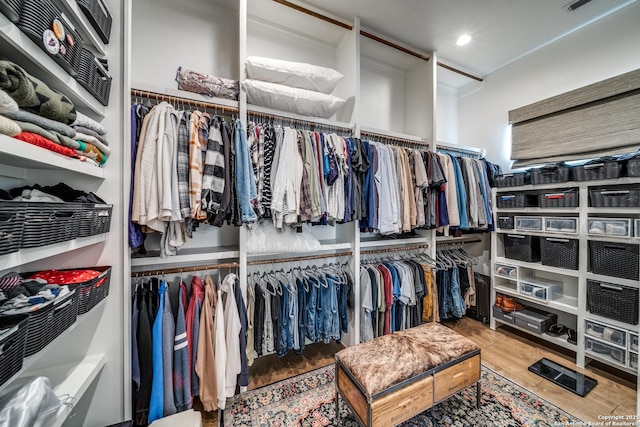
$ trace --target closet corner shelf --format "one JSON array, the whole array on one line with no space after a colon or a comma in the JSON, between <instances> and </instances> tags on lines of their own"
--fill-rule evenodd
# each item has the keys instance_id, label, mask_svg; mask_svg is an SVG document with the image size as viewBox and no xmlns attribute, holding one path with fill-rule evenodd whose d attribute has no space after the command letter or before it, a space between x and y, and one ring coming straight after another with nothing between
<instances>
[{"instance_id":1,"label":"closet corner shelf","mask_svg":"<svg viewBox=\"0 0 640 427\"><path fill-rule=\"evenodd\" d=\"M639 325L634 325L613 319L595 314L591 313L592 312L586 311L584 316L586 320L609 325L621 329L626 330L633 331L637 333Z\"/></svg>"},{"instance_id":2,"label":"closet corner shelf","mask_svg":"<svg viewBox=\"0 0 640 427\"><path fill-rule=\"evenodd\" d=\"M250 116L252 112L273 116L280 118L289 119L318 124L333 127L343 128L353 130L354 124L343 122L320 118L318 117L306 116L298 114L259 106L250 104L247 104L247 114Z\"/></svg>"},{"instance_id":3,"label":"closet corner shelf","mask_svg":"<svg viewBox=\"0 0 640 427\"><path fill-rule=\"evenodd\" d=\"M238 109L240 102L223 98L212 97L178 89L152 85L140 82L133 82L131 85L131 90L133 91L137 90L141 91L167 95L167 96L181 98L183 99L223 106Z\"/></svg>"},{"instance_id":4,"label":"closet corner shelf","mask_svg":"<svg viewBox=\"0 0 640 427\"><path fill-rule=\"evenodd\" d=\"M79 7L75 0L56 0L56 2L63 10L71 15L74 22L85 42L88 42L96 51L101 56L106 55L105 45L99 37L96 31Z\"/></svg>"},{"instance_id":5,"label":"closet corner shelf","mask_svg":"<svg viewBox=\"0 0 640 427\"><path fill-rule=\"evenodd\" d=\"M70 171L76 173L87 176L103 179L105 178L105 173L104 169L90 163L83 162L77 159L71 158L25 142L16 139L5 135L0 135L0 163L14 167L26 169L43 169L47 170L54 169Z\"/></svg>"},{"instance_id":6,"label":"closet corner shelf","mask_svg":"<svg viewBox=\"0 0 640 427\"><path fill-rule=\"evenodd\" d=\"M633 280L603 275L600 275L589 272L587 272L586 277L588 279L601 282L605 282L613 284L621 285L636 288L640 288L640 282L636 280Z\"/></svg>"},{"instance_id":7,"label":"closet corner shelf","mask_svg":"<svg viewBox=\"0 0 640 427\"><path fill-rule=\"evenodd\" d=\"M494 289L498 292L510 295L516 297L521 300L526 301L539 306L555 309L573 315L578 315L578 302L577 298L566 296L547 302L546 303L540 300L522 295L515 290L494 285Z\"/></svg>"},{"instance_id":8,"label":"closet corner shelf","mask_svg":"<svg viewBox=\"0 0 640 427\"><path fill-rule=\"evenodd\" d=\"M496 257L495 262L502 264L508 264L514 266L522 267L540 271L544 271L552 273L555 273L559 275L575 277L579 277L579 270L572 270L549 266L543 265L539 262L537 263L533 263L516 260L504 257Z\"/></svg>"},{"instance_id":9,"label":"closet corner shelf","mask_svg":"<svg viewBox=\"0 0 640 427\"><path fill-rule=\"evenodd\" d=\"M154 253L150 256L144 257L135 257L131 259L131 267L143 267L147 268L156 266L159 267L192 263L208 263L215 260L236 259L241 255L238 246L219 246L221 247L207 248L181 249L177 255L164 258L161 258L158 253Z\"/></svg>"},{"instance_id":10,"label":"closet corner shelf","mask_svg":"<svg viewBox=\"0 0 640 427\"><path fill-rule=\"evenodd\" d=\"M101 104L61 67L5 16L0 13L0 38L3 42L0 51L2 55L18 63L30 73L39 78L54 89L64 94L75 104L76 108L98 120L104 118L106 113L106 107ZM27 63L22 59L26 59Z\"/></svg>"},{"instance_id":11,"label":"closet corner shelf","mask_svg":"<svg viewBox=\"0 0 640 427\"><path fill-rule=\"evenodd\" d=\"M0 271L11 269L15 267L58 255L63 253L93 245L106 241L107 237L106 233L93 236L83 237L72 240L39 247L22 249L16 252L0 256Z\"/></svg>"},{"instance_id":12,"label":"closet corner shelf","mask_svg":"<svg viewBox=\"0 0 640 427\"><path fill-rule=\"evenodd\" d=\"M100 311L102 311L101 307L108 301L108 297L101 301L89 311L86 313L78 316L76 320L70 327L57 337L43 349L36 353L23 359L22 369L7 380L4 384L0 385L0 393L16 379L19 378L40 360L54 344L68 336L73 334L74 330L88 318L94 315ZM27 374L32 375L31 370Z\"/></svg>"},{"instance_id":13,"label":"closet corner shelf","mask_svg":"<svg viewBox=\"0 0 640 427\"><path fill-rule=\"evenodd\" d=\"M97 377L105 365L108 357L103 353L93 355L87 356L78 363L71 363L50 368L44 370L40 373L50 378L52 383L54 392L58 396L68 396L74 398L76 402L80 400L90 386ZM56 418L51 427L59 427L63 425L73 410L73 406L63 404L57 413ZM34 375L39 374L34 371Z\"/></svg>"},{"instance_id":14,"label":"closet corner shelf","mask_svg":"<svg viewBox=\"0 0 640 427\"><path fill-rule=\"evenodd\" d=\"M495 322L526 333L564 348L576 352L577 350L577 345L572 344L568 342L565 335L559 337L555 337L547 334L546 333L540 334L535 333L526 329L510 323L502 321L499 319L494 318Z\"/></svg>"}]
</instances>

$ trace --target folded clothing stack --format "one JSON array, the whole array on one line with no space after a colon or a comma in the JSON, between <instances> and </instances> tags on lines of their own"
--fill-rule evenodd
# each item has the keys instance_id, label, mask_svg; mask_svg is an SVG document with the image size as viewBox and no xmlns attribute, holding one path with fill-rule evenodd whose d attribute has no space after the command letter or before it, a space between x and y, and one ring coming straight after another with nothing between
<instances>
[{"instance_id":1,"label":"folded clothing stack","mask_svg":"<svg viewBox=\"0 0 640 427\"><path fill-rule=\"evenodd\" d=\"M250 56L246 62L246 70L248 79L243 82L243 87L247 93L247 103L315 117L330 118L345 104L345 100L331 95L338 83L344 76L334 69L303 63L286 61L254 56Z\"/></svg>"},{"instance_id":2,"label":"folded clothing stack","mask_svg":"<svg viewBox=\"0 0 640 427\"><path fill-rule=\"evenodd\" d=\"M48 284L45 280L39 279L25 279L14 271L0 277L0 315L5 316L35 312L58 298L64 297L70 292L68 286L61 286L57 284Z\"/></svg>"},{"instance_id":3,"label":"folded clothing stack","mask_svg":"<svg viewBox=\"0 0 640 427\"><path fill-rule=\"evenodd\" d=\"M29 74L16 63L0 59L0 133L69 157L77 158L83 161L91 161L101 165L105 163L111 151L106 140L106 129L96 121L75 110L74 104L64 95L52 89L38 79Z\"/></svg>"},{"instance_id":4,"label":"folded clothing stack","mask_svg":"<svg viewBox=\"0 0 640 427\"><path fill-rule=\"evenodd\" d=\"M33 202L56 202L60 203L67 202L104 204L105 202L93 192L85 192L80 190L76 190L64 183L60 183L53 186L41 186L37 184L30 186L26 186L14 188L8 191L0 190L0 200L26 201Z\"/></svg>"}]
</instances>

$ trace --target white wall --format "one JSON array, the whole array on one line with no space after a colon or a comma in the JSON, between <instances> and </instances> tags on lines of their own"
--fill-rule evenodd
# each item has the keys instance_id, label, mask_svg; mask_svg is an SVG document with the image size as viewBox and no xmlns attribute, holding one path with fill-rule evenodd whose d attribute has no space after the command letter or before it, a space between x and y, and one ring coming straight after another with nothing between
<instances>
[{"instance_id":1,"label":"white wall","mask_svg":"<svg viewBox=\"0 0 640 427\"><path fill-rule=\"evenodd\" d=\"M436 141L451 144L459 144L459 109L458 90L442 84L438 84L437 89L437 111L436 115L437 119L436 128Z\"/></svg>"},{"instance_id":2,"label":"white wall","mask_svg":"<svg viewBox=\"0 0 640 427\"><path fill-rule=\"evenodd\" d=\"M459 141L461 145L486 148L487 158L491 161L498 163L508 170L510 165L510 131L508 125L508 111L611 77L639 68L640 64L639 46L640 36L640 2L636 2L564 38L510 64L488 75L484 82L465 86L460 92L459 109Z\"/></svg>"}]
</instances>

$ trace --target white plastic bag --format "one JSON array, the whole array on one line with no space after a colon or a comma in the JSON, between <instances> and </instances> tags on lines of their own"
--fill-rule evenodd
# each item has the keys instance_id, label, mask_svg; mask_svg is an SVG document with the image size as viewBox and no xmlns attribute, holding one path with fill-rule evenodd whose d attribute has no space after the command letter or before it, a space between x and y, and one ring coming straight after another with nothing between
<instances>
[{"instance_id":1,"label":"white plastic bag","mask_svg":"<svg viewBox=\"0 0 640 427\"><path fill-rule=\"evenodd\" d=\"M290 227L286 226L280 230L275 228L269 220L265 220L255 224L248 232L247 252L252 254L313 252L321 249L321 245L317 238L308 230L308 225L304 224L302 233L298 233Z\"/></svg>"},{"instance_id":2,"label":"white plastic bag","mask_svg":"<svg viewBox=\"0 0 640 427\"><path fill-rule=\"evenodd\" d=\"M0 427L44 427L52 425L61 406L61 402L52 389L50 381L48 378L40 376L21 379L17 380L6 389L4 391L0 397Z\"/></svg>"}]
</instances>

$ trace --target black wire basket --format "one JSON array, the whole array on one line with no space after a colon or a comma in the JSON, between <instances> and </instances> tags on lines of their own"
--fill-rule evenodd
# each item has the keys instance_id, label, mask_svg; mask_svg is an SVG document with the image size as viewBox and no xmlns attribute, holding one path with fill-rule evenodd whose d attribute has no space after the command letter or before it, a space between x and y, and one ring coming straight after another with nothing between
<instances>
[{"instance_id":1,"label":"black wire basket","mask_svg":"<svg viewBox=\"0 0 640 427\"><path fill-rule=\"evenodd\" d=\"M10 253L18 251L21 245L25 215L27 208L27 202L0 201L0 255L4 255Z\"/></svg>"},{"instance_id":2,"label":"black wire basket","mask_svg":"<svg viewBox=\"0 0 640 427\"><path fill-rule=\"evenodd\" d=\"M509 187L522 186L529 183L530 179L528 178L530 177L528 172L517 172L513 173L498 175L495 180L496 187Z\"/></svg>"},{"instance_id":3,"label":"black wire basket","mask_svg":"<svg viewBox=\"0 0 640 427\"><path fill-rule=\"evenodd\" d=\"M82 48L80 64L77 75L75 77L79 84L92 94L101 104L107 106L109 102L112 78L93 54L89 50Z\"/></svg>"},{"instance_id":4,"label":"black wire basket","mask_svg":"<svg viewBox=\"0 0 640 427\"><path fill-rule=\"evenodd\" d=\"M101 39L105 44L109 43L110 34L112 23L112 17L105 3L101 0L76 0L77 4L85 15L89 20Z\"/></svg>"},{"instance_id":5,"label":"black wire basket","mask_svg":"<svg viewBox=\"0 0 640 427\"><path fill-rule=\"evenodd\" d=\"M609 276L633 280L638 280L639 276L639 245L635 244L617 243L593 240L589 242L591 268L593 273Z\"/></svg>"},{"instance_id":6,"label":"black wire basket","mask_svg":"<svg viewBox=\"0 0 640 427\"><path fill-rule=\"evenodd\" d=\"M80 213L78 233L77 237L86 237L106 233L110 231L110 226L113 206L105 204L83 204L82 209Z\"/></svg>"},{"instance_id":7,"label":"black wire basket","mask_svg":"<svg viewBox=\"0 0 640 427\"><path fill-rule=\"evenodd\" d=\"M639 292L637 288L634 288L591 280L587 280L587 304L589 312L598 315L633 325L638 325L639 305L638 300Z\"/></svg>"},{"instance_id":8,"label":"black wire basket","mask_svg":"<svg viewBox=\"0 0 640 427\"><path fill-rule=\"evenodd\" d=\"M0 3L0 13L4 14L11 22L16 23L18 22L20 16L20 12L22 4L22 0L2 0Z\"/></svg>"},{"instance_id":9,"label":"black wire basket","mask_svg":"<svg viewBox=\"0 0 640 427\"><path fill-rule=\"evenodd\" d=\"M21 248L25 248L38 247L71 240L76 239L79 226L79 220L82 209L82 203L60 203L38 202L29 202L26 211L21 244Z\"/></svg>"},{"instance_id":10,"label":"black wire basket","mask_svg":"<svg viewBox=\"0 0 640 427\"><path fill-rule=\"evenodd\" d=\"M578 240L574 239L554 238L546 237L542 239L541 253L541 263L544 265L567 269L576 270L578 269Z\"/></svg>"},{"instance_id":11,"label":"black wire basket","mask_svg":"<svg viewBox=\"0 0 640 427\"><path fill-rule=\"evenodd\" d=\"M589 190L589 196L592 207L640 207L640 189L636 188L615 188L611 189L593 188Z\"/></svg>"},{"instance_id":12,"label":"black wire basket","mask_svg":"<svg viewBox=\"0 0 640 427\"><path fill-rule=\"evenodd\" d=\"M570 181L570 173L571 169L569 166L562 164L557 164L553 165L548 165L541 168L531 170L531 182L533 185L566 182Z\"/></svg>"},{"instance_id":13,"label":"black wire basket","mask_svg":"<svg viewBox=\"0 0 640 427\"><path fill-rule=\"evenodd\" d=\"M501 229L514 229L514 217L512 216L499 216L497 217L498 221L498 227Z\"/></svg>"},{"instance_id":14,"label":"black wire basket","mask_svg":"<svg viewBox=\"0 0 640 427\"><path fill-rule=\"evenodd\" d=\"M574 180L578 181L611 179L620 178L622 171L622 164L616 160L604 160L573 167Z\"/></svg>"},{"instance_id":15,"label":"black wire basket","mask_svg":"<svg viewBox=\"0 0 640 427\"><path fill-rule=\"evenodd\" d=\"M541 192L538 197L539 207L544 208L555 208L578 207L579 202L578 189L570 189L565 191Z\"/></svg>"},{"instance_id":16,"label":"black wire basket","mask_svg":"<svg viewBox=\"0 0 640 427\"><path fill-rule=\"evenodd\" d=\"M27 331L28 329L29 315L23 314L24 315L4 316L0 316L0 330L7 330L0 337L0 386L22 369L24 355Z\"/></svg>"}]
</instances>

